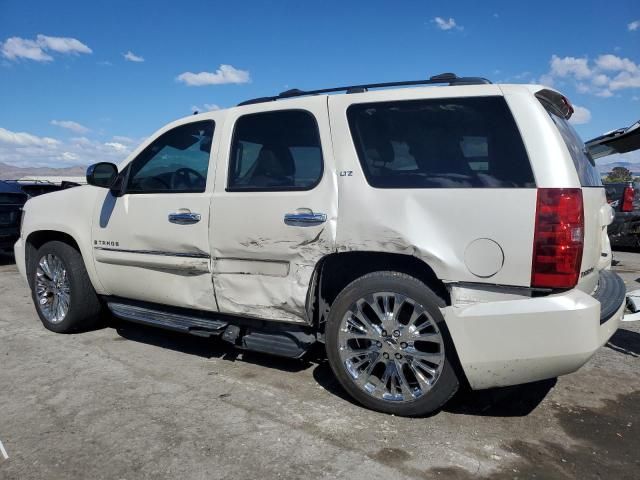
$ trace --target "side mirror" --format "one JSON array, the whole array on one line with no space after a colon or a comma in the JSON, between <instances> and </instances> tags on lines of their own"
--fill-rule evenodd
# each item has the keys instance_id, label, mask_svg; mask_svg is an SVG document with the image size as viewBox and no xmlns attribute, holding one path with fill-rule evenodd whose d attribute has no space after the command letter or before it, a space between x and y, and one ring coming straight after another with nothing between
<instances>
[{"instance_id":1,"label":"side mirror","mask_svg":"<svg viewBox=\"0 0 640 480\"><path fill-rule=\"evenodd\" d=\"M103 188L111 188L118 175L118 171L116 165L106 162L101 162L89 166L86 173L87 184Z\"/></svg>"}]
</instances>

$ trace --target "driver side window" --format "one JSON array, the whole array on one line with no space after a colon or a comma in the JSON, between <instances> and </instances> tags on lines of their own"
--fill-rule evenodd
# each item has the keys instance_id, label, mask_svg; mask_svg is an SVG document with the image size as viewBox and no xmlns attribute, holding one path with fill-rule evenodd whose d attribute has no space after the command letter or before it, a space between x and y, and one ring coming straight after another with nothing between
<instances>
[{"instance_id":1,"label":"driver side window","mask_svg":"<svg viewBox=\"0 0 640 480\"><path fill-rule=\"evenodd\" d=\"M204 192L205 188L214 128L214 121L208 120L182 125L162 134L131 162L126 189L126 193L173 193Z\"/></svg>"}]
</instances>

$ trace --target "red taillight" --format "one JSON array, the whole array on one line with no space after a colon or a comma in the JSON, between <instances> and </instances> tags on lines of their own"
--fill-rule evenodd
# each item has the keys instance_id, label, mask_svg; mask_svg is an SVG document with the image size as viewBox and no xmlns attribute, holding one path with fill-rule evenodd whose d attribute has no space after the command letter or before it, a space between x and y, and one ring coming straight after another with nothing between
<instances>
[{"instance_id":1,"label":"red taillight","mask_svg":"<svg viewBox=\"0 0 640 480\"><path fill-rule=\"evenodd\" d=\"M584 223L582 189L548 189L540 188L537 195L536 220L534 236L531 284L535 287L558 288L573 288L577 283L579 277L584 241Z\"/></svg>"},{"instance_id":2,"label":"red taillight","mask_svg":"<svg viewBox=\"0 0 640 480\"><path fill-rule=\"evenodd\" d=\"M635 194L634 192L634 188L630 186L626 186L624 190L623 195L623 200L621 208L621 212L631 212L633 209L633 203Z\"/></svg>"}]
</instances>

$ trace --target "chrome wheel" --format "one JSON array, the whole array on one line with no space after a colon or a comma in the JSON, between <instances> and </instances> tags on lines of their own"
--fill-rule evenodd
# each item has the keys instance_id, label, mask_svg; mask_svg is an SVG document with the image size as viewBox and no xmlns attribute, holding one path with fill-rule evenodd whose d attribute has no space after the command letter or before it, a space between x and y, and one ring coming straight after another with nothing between
<instances>
[{"instance_id":1,"label":"chrome wheel","mask_svg":"<svg viewBox=\"0 0 640 480\"><path fill-rule=\"evenodd\" d=\"M69 308L70 296L70 285L66 267L58 256L51 254L47 254L40 259L36 271L35 286L39 309L45 318L52 323L60 323L66 316Z\"/></svg>"},{"instance_id":2,"label":"chrome wheel","mask_svg":"<svg viewBox=\"0 0 640 480\"><path fill-rule=\"evenodd\" d=\"M339 355L343 366L354 383L365 392L376 399L395 402L410 402L423 396L430 391L438 380L445 362L444 341L435 321L422 305L407 296L389 292L378 292L364 297L353 303L342 319L338 334Z\"/></svg>"}]
</instances>

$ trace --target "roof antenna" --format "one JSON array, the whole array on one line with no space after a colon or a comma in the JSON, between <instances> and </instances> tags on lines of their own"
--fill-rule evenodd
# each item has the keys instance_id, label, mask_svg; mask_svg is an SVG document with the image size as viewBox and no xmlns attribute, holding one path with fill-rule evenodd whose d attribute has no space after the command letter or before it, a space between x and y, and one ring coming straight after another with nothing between
<instances>
[{"instance_id":1,"label":"roof antenna","mask_svg":"<svg viewBox=\"0 0 640 480\"><path fill-rule=\"evenodd\" d=\"M199 113L198 110L194 110L193 115L197 115Z\"/></svg>"}]
</instances>

